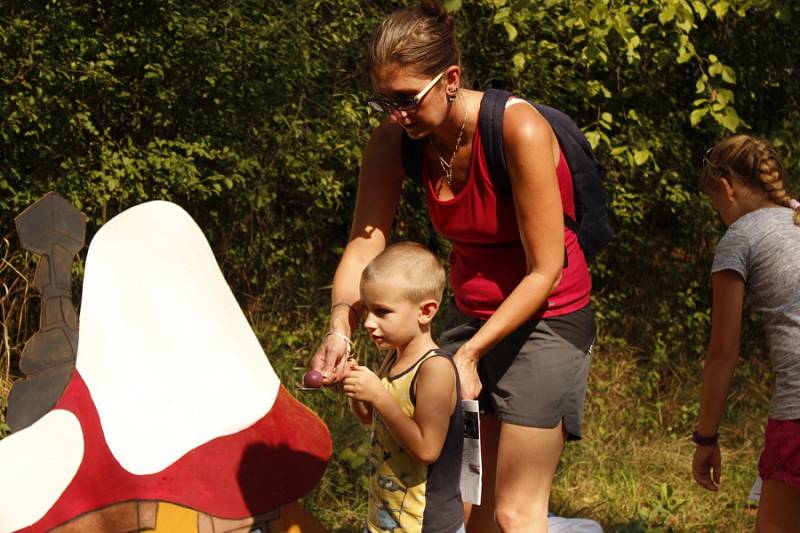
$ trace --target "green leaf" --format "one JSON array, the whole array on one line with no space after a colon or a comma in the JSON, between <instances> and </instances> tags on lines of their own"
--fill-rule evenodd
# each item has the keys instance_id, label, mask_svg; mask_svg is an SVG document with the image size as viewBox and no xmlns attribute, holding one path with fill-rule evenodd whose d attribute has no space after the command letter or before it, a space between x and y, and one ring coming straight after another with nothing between
<instances>
[{"instance_id":1,"label":"green leaf","mask_svg":"<svg viewBox=\"0 0 800 533\"><path fill-rule=\"evenodd\" d=\"M722 20L728 11L729 7L730 7L729 2L725 1L717 1L712 7L715 14L718 19Z\"/></svg>"},{"instance_id":2,"label":"green leaf","mask_svg":"<svg viewBox=\"0 0 800 533\"><path fill-rule=\"evenodd\" d=\"M699 108L692 111L690 115L690 122L692 126L697 125L702 119L705 116L709 113L709 109L706 107L702 108Z\"/></svg>"},{"instance_id":3,"label":"green leaf","mask_svg":"<svg viewBox=\"0 0 800 533\"><path fill-rule=\"evenodd\" d=\"M708 13L707 7L704 2L697 0L692 0L692 6L695 12L697 13L700 20L704 20Z\"/></svg>"},{"instance_id":4,"label":"green leaf","mask_svg":"<svg viewBox=\"0 0 800 533\"><path fill-rule=\"evenodd\" d=\"M516 38L518 34L517 30L511 23L507 22L503 22L503 25L508 35L509 41L513 42Z\"/></svg>"},{"instance_id":5,"label":"green leaf","mask_svg":"<svg viewBox=\"0 0 800 533\"><path fill-rule=\"evenodd\" d=\"M675 16L676 10L674 6L671 6L663 10L659 13L658 18L659 22L663 25L673 20Z\"/></svg>"},{"instance_id":6,"label":"green leaf","mask_svg":"<svg viewBox=\"0 0 800 533\"><path fill-rule=\"evenodd\" d=\"M526 56L523 52L518 52L512 57L512 61L514 68L515 72L519 73L524 69L526 61Z\"/></svg>"},{"instance_id":7,"label":"green leaf","mask_svg":"<svg viewBox=\"0 0 800 533\"><path fill-rule=\"evenodd\" d=\"M720 124L727 129L732 132L736 132L736 131L742 122L738 114L734 108L729 106L727 107L719 120Z\"/></svg>"},{"instance_id":8,"label":"green leaf","mask_svg":"<svg viewBox=\"0 0 800 533\"><path fill-rule=\"evenodd\" d=\"M732 84L736 84L736 76L735 72L732 68L727 66L723 66L721 73L722 79L728 83Z\"/></svg>"},{"instance_id":9,"label":"green leaf","mask_svg":"<svg viewBox=\"0 0 800 533\"><path fill-rule=\"evenodd\" d=\"M500 23L507 22L510 18L511 12L510 8L506 7L501 7L503 8L498 9L493 18L493 22L497 24L502 24Z\"/></svg>"},{"instance_id":10,"label":"green leaf","mask_svg":"<svg viewBox=\"0 0 800 533\"><path fill-rule=\"evenodd\" d=\"M462 0L445 0L444 4L445 10L449 13L453 13L459 11L462 7Z\"/></svg>"},{"instance_id":11,"label":"green leaf","mask_svg":"<svg viewBox=\"0 0 800 533\"><path fill-rule=\"evenodd\" d=\"M585 133L586 137L593 149L596 149L599 144L600 138L600 133L596 131L590 131Z\"/></svg>"},{"instance_id":12,"label":"green leaf","mask_svg":"<svg viewBox=\"0 0 800 533\"><path fill-rule=\"evenodd\" d=\"M647 162L651 155L651 152L647 149L634 149L633 154L634 163L638 166L640 166Z\"/></svg>"},{"instance_id":13,"label":"green leaf","mask_svg":"<svg viewBox=\"0 0 800 533\"><path fill-rule=\"evenodd\" d=\"M722 88L717 90L716 97L716 101L722 104L722 105L726 105L734 101L734 93L730 89L726 89Z\"/></svg>"},{"instance_id":14,"label":"green leaf","mask_svg":"<svg viewBox=\"0 0 800 533\"><path fill-rule=\"evenodd\" d=\"M614 156L618 156L628 151L629 147L626 145L621 145L611 149L610 153Z\"/></svg>"},{"instance_id":15,"label":"green leaf","mask_svg":"<svg viewBox=\"0 0 800 533\"><path fill-rule=\"evenodd\" d=\"M702 93L704 92L706 88L706 84L702 79L698 79L696 82L696 93Z\"/></svg>"}]
</instances>

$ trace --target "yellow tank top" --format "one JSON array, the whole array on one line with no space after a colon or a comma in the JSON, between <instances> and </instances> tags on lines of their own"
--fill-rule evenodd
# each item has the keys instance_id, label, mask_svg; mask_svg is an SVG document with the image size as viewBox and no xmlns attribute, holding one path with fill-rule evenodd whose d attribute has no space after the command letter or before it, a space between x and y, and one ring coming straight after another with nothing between
<instances>
[{"instance_id":1,"label":"yellow tank top","mask_svg":"<svg viewBox=\"0 0 800 533\"><path fill-rule=\"evenodd\" d=\"M463 442L463 422L459 401L451 417L449 430L439 459L430 466L418 461L405 452L394 440L380 415L373 410L371 448L369 461L370 477L368 518L367 525L370 532L454 532L463 522L463 510L459 486L461 457ZM412 366L398 375L382 377L382 383L406 415L413 418L415 413L415 392L414 385L421 363L432 357L443 356L452 361L449 355L434 349L425 354ZM396 354L384 366L389 369L396 359ZM428 507L432 512L425 513Z\"/></svg>"}]
</instances>

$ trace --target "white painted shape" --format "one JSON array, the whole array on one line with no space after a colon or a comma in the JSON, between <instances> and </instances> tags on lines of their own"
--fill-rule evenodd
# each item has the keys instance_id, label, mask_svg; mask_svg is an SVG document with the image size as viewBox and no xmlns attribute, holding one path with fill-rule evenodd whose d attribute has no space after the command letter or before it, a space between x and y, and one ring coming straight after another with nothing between
<instances>
[{"instance_id":1,"label":"white painted shape","mask_svg":"<svg viewBox=\"0 0 800 533\"><path fill-rule=\"evenodd\" d=\"M759 475L754 482L753 486L752 486L748 495L748 500L752 502L758 503L760 501L760 497L762 492L763 483L762 479Z\"/></svg>"},{"instance_id":2,"label":"white painted shape","mask_svg":"<svg viewBox=\"0 0 800 533\"><path fill-rule=\"evenodd\" d=\"M72 480L80 467L84 451L83 436L80 423L72 412L58 409L51 411L30 426L0 440L0 533L7 533L27 527L40 520L55 503Z\"/></svg>"},{"instance_id":3,"label":"white painted shape","mask_svg":"<svg viewBox=\"0 0 800 533\"><path fill-rule=\"evenodd\" d=\"M120 214L104 225L93 238L87 256L80 317L80 335L76 365L91 392L111 452L125 469L140 476L161 471L187 452L215 438L244 430L267 413L276 399L279 381L223 276L200 229L184 210L169 202L157 201L140 204Z\"/></svg>"},{"instance_id":4,"label":"white painted shape","mask_svg":"<svg viewBox=\"0 0 800 533\"><path fill-rule=\"evenodd\" d=\"M575 518L566 518L554 516L548 517L548 533L603 533L602 527L596 521L587 519Z\"/></svg>"}]
</instances>

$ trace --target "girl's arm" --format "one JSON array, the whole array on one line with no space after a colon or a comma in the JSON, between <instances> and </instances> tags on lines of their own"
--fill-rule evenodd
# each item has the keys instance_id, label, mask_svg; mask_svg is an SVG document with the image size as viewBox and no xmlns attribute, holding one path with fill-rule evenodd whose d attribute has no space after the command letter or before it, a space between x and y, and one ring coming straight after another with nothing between
<instances>
[{"instance_id":1,"label":"girl's arm","mask_svg":"<svg viewBox=\"0 0 800 533\"><path fill-rule=\"evenodd\" d=\"M712 437L716 435L722 418L734 371L739 358L740 334L745 288L743 279L736 271L724 270L712 274L712 288L713 294L711 336L703 374L700 411L697 433L705 437ZM721 459L718 445L709 446L697 445L693 465L693 473L697 482L709 490L715 490L720 480Z\"/></svg>"},{"instance_id":2,"label":"girl's arm","mask_svg":"<svg viewBox=\"0 0 800 533\"><path fill-rule=\"evenodd\" d=\"M366 147L360 171L356 202L349 239L333 279L330 329L349 337L357 326L360 318L359 287L361 273L368 262L385 248L399 202L404 175L400 152L402 128L387 121L374 131ZM330 335L325 338L312 359L312 368L321 371L326 385L339 381L342 377L346 366L347 341L335 335Z\"/></svg>"},{"instance_id":3,"label":"girl's arm","mask_svg":"<svg viewBox=\"0 0 800 533\"><path fill-rule=\"evenodd\" d=\"M448 430L451 415L456 407L456 379L451 362L443 357L432 357L421 364L416 381L416 403L414 419L407 416L389 393L383 388L384 394L379 395L373 403L373 408L379 412L395 441L415 459L425 464L430 464L436 461L441 453Z\"/></svg>"},{"instance_id":4,"label":"girl's arm","mask_svg":"<svg viewBox=\"0 0 800 533\"><path fill-rule=\"evenodd\" d=\"M462 397L475 398L480 390L476 367L478 361L491 347L534 315L560 280L565 250L564 243L563 210L555 168L557 153L557 141L546 120L528 104L513 105L505 111L503 131L516 215L527 262L527 273L479 331L458 350L455 357L462 381Z\"/></svg>"}]
</instances>

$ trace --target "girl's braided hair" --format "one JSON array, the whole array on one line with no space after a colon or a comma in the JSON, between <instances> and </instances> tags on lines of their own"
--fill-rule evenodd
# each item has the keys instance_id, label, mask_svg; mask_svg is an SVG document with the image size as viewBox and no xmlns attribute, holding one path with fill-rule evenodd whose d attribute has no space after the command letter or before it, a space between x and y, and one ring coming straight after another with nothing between
<instances>
[{"instance_id":1,"label":"girl's braided hair","mask_svg":"<svg viewBox=\"0 0 800 533\"><path fill-rule=\"evenodd\" d=\"M775 203L794 209L794 223L800 226L800 207L793 206L792 198L787 192L784 185L785 173L783 164L774 147L764 139L748 135L735 135L719 142L706 156L702 181L706 188L716 190L719 186L719 178L724 177L737 180L751 190L765 194Z\"/></svg>"}]
</instances>

